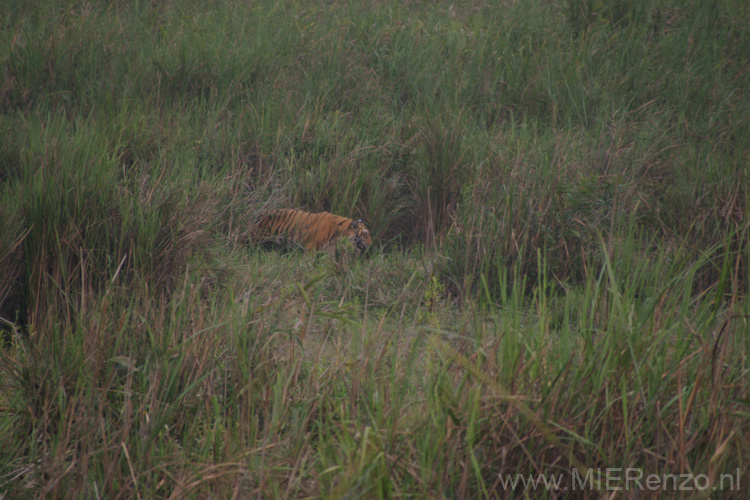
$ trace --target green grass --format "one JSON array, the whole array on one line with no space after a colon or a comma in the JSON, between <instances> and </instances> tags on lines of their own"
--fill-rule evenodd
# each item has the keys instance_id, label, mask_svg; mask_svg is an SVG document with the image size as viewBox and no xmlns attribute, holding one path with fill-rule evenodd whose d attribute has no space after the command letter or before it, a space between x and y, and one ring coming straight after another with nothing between
<instances>
[{"instance_id":1,"label":"green grass","mask_svg":"<svg viewBox=\"0 0 750 500\"><path fill-rule=\"evenodd\" d=\"M750 475L749 276L750 7L742 0L668 2L664 1L390 2L66 2L0 2L0 342L0 498L597 498L614 494L606 486L627 486L623 499L638 494L624 479L627 467L658 476L691 474L711 491L681 491L667 483L659 498L707 498L716 486L726 498L745 498ZM375 240L369 254L357 259L345 248L314 254L269 251L252 244L253 227L261 214L276 207L300 207L364 219ZM515 474L580 475L609 468L611 477L584 490L506 489L502 481ZM740 486L722 483L722 474L740 474Z\"/></svg>"}]
</instances>

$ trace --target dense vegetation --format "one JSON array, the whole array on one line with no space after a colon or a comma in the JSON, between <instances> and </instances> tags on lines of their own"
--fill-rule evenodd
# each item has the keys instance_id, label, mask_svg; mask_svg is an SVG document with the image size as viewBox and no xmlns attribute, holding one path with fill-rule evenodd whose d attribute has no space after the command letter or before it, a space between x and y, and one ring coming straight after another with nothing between
<instances>
[{"instance_id":1,"label":"dense vegetation","mask_svg":"<svg viewBox=\"0 0 750 500\"><path fill-rule=\"evenodd\" d=\"M744 0L564 0L420 2L178 1L1 1L0 6L0 409L0 498L44 497L125 498L524 498L599 498L608 485L626 486L621 472L578 491L511 489L502 483L508 474L555 474L570 479L572 469L636 468L646 475L693 474L709 492L661 490L662 498L705 497L715 486L727 497L745 498L750 480L750 303L747 299L750 255L750 4ZM344 245L320 254L269 251L252 244L257 217L271 208L291 206L364 218L376 244L359 259ZM741 477L740 486L722 481L722 473Z\"/></svg>"}]
</instances>

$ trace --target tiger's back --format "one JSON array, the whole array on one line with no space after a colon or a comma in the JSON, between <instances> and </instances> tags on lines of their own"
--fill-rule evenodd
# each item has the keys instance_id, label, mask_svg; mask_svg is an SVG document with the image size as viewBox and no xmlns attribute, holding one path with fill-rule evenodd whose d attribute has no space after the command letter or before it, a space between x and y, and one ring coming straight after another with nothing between
<instances>
[{"instance_id":1,"label":"tiger's back","mask_svg":"<svg viewBox=\"0 0 750 500\"><path fill-rule=\"evenodd\" d=\"M355 220L326 212L314 213L307 212L297 209L279 209L266 214L261 220L258 227L258 237L263 240L274 240L278 243L287 242L301 245L310 250L322 250L342 238L348 238L360 253L372 244L370 233L361 220Z\"/></svg>"}]
</instances>

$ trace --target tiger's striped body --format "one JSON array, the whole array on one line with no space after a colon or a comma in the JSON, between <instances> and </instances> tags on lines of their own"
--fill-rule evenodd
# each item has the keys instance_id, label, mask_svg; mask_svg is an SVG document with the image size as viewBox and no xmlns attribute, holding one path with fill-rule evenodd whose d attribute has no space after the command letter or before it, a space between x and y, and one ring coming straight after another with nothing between
<instances>
[{"instance_id":1,"label":"tiger's striped body","mask_svg":"<svg viewBox=\"0 0 750 500\"><path fill-rule=\"evenodd\" d=\"M356 250L360 253L370 246L372 242L369 232L361 220L354 220L325 212L311 213L296 209L279 209L266 214L261 220L258 227L258 236L263 240L273 240L279 243L285 242L299 244L309 250L320 250L326 248L341 238L347 238L352 242Z\"/></svg>"}]
</instances>

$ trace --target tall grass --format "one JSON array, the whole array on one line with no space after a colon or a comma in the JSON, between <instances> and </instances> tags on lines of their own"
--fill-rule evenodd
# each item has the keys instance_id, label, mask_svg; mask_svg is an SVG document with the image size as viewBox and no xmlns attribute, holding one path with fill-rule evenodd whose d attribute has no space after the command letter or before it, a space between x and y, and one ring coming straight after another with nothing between
<instances>
[{"instance_id":1,"label":"tall grass","mask_svg":"<svg viewBox=\"0 0 750 500\"><path fill-rule=\"evenodd\" d=\"M641 495L616 470L698 475L728 498L745 498L749 459L748 392L748 158L750 131L748 6L742 1L498 2L381 3L227 2L2 2L0 127L0 497L422 498L599 498L612 485L627 487L625 499ZM252 245L253 224L265 210L292 205L364 219L376 242L370 254L357 260L339 251L316 254L267 252ZM559 474L569 485L575 471L610 469L600 482L578 491L511 489L502 482L513 474ZM682 499L685 493L666 485L658 495ZM721 481L728 474L739 474L740 485Z\"/></svg>"}]
</instances>

